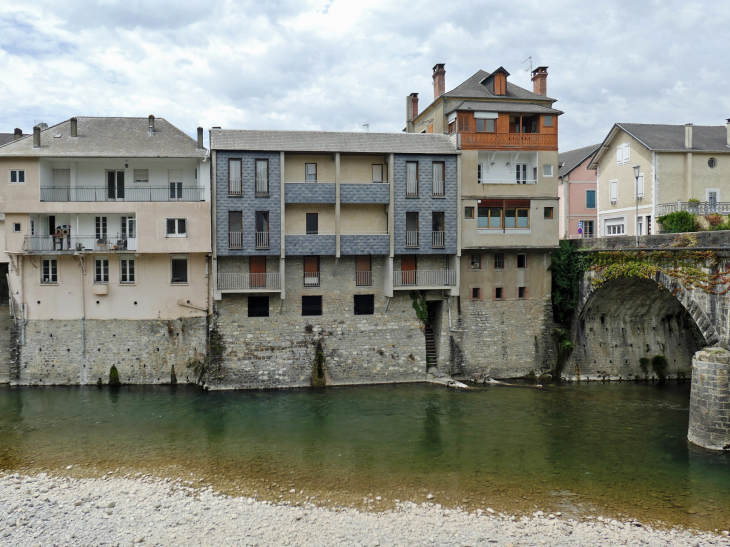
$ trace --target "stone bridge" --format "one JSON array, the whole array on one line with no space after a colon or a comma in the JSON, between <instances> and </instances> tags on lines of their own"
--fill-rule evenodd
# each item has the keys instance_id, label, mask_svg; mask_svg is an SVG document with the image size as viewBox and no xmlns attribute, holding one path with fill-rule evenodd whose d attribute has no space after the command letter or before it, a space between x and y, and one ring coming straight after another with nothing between
<instances>
[{"instance_id":1,"label":"stone bridge","mask_svg":"<svg viewBox=\"0 0 730 547\"><path fill-rule=\"evenodd\" d=\"M707 448L730 449L730 386L728 382L730 338L730 292L722 295L727 286L719 286L712 292L687 287L677 278L658 271L651 279L639 277L621 277L598 284L594 283L595 272L586 272L581 284L577 308L573 318L571 331L574 348L564 366L563 376L574 379L630 379L657 378L657 373L650 363L655 355L664 355L667 360L666 375L670 378L692 378L690 440ZM671 247L676 235L668 234L640 237L638 249L634 237L621 237L579 240L575 243L586 252L652 250L672 251L699 250L713 251L720 260L717 271L726 271L730 266L730 231L693 233L698 243L690 247Z\"/></svg>"}]
</instances>

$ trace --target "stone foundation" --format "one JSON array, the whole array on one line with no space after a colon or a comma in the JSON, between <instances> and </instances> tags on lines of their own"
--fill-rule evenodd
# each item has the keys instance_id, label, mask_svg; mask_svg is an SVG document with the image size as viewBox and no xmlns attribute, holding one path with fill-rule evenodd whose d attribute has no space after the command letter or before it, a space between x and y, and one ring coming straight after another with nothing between
<instances>
[{"instance_id":1,"label":"stone foundation","mask_svg":"<svg viewBox=\"0 0 730 547\"><path fill-rule=\"evenodd\" d=\"M711 348L696 353L692 361L693 372L692 379L688 439L693 443L712 450L730 450L730 352L720 348Z\"/></svg>"}]
</instances>

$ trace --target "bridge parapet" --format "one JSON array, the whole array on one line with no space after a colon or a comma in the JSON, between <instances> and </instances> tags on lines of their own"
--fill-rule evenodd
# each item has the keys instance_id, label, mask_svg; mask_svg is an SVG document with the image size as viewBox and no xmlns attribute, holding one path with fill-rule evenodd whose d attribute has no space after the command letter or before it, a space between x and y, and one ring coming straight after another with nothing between
<instances>
[{"instance_id":1,"label":"bridge parapet","mask_svg":"<svg viewBox=\"0 0 730 547\"><path fill-rule=\"evenodd\" d=\"M690 236L698 242L692 247L719 248L726 248L730 253L730 231L724 230L714 231L697 232L682 234L659 234L644 236L639 236L639 247L648 249L655 248L664 248L671 249L677 237ZM610 237L576 239L571 241L577 248L586 249L610 249L615 250L636 248L636 241L634 236L616 236ZM686 247L676 247L681 249Z\"/></svg>"}]
</instances>

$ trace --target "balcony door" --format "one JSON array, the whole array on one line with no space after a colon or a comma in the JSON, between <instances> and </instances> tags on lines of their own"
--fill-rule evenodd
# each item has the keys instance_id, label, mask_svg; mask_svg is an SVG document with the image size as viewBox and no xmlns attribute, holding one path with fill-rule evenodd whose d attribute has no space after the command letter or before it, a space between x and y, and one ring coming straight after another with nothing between
<instances>
[{"instance_id":1,"label":"balcony door","mask_svg":"<svg viewBox=\"0 0 730 547\"><path fill-rule=\"evenodd\" d=\"M522 164L518 163L515 167L516 167L516 184L525 184L527 181L527 164Z\"/></svg>"},{"instance_id":2,"label":"balcony door","mask_svg":"<svg viewBox=\"0 0 730 547\"><path fill-rule=\"evenodd\" d=\"M304 256L304 286L319 286L319 256Z\"/></svg>"},{"instance_id":3,"label":"balcony door","mask_svg":"<svg viewBox=\"0 0 730 547\"><path fill-rule=\"evenodd\" d=\"M266 288L266 256L252 256L249 258L250 278L250 284L251 288Z\"/></svg>"},{"instance_id":4,"label":"balcony door","mask_svg":"<svg viewBox=\"0 0 730 547\"><path fill-rule=\"evenodd\" d=\"M256 248L261 249L269 248L269 211L257 211L255 214L256 244Z\"/></svg>"},{"instance_id":5,"label":"balcony door","mask_svg":"<svg viewBox=\"0 0 730 547\"><path fill-rule=\"evenodd\" d=\"M410 255L401 255L401 269L402 285L416 285L417 255L414 254Z\"/></svg>"},{"instance_id":6,"label":"balcony door","mask_svg":"<svg viewBox=\"0 0 730 547\"><path fill-rule=\"evenodd\" d=\"M242 211L229 211L229 248L242 248Z\"/></svg>"},{"instance_id":7,"label":"balcony door","mask_svg":"<svg viewBox=\"0 0 730 547\"><path fill-rule=\"evenodd\" d=\"M125 195L125 188L124 173L123 169L118 171L107 171L107 198L110 200L124 199Z\"/></svg>"},{"instance_id":8,"label":"balcony door","mask_svg":"<svg viewBox=\"0 0 730 547\"><path fill-rule=\"evenodd\" d=\"M134 217L128 216L121 216L121 236L123 248L129 250L136 250L136 221Z\"/></svg>"}]
</instances>

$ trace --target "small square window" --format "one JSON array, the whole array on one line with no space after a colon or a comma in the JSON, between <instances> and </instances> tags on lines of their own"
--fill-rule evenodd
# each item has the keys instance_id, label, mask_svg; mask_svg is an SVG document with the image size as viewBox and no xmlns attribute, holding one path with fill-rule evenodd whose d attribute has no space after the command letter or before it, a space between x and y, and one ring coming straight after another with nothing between
<instances>
[{"instance_id":1,"label":"small square window","mask_svg":"<svg viewBox=\"0 0 730 547\"><path fill-rule=\"evenodd\" d=\"M269 317L269 296L248 296L248 317Z\"/></svg>"},{"instance_id":2,"label":"small square window","mask_svg":"<svg viewBox=\"0 0 730 547\"><path fill-rule=\"evenodd\" d=\"M354 295L354 315L374 315L374 295Z\"/></svg>"},{"instance_id":3,"label":"small square window","mask_svg":"<svg viewBox=\"0 0 730 547\"><path fill-rule=\"evenodd\" d=\"M25 170L10 170L9 175L9 184L25 184Z\"/></svg>"},{"instance_id":4,"label":"small square window","mask_svg":"<svg viewBox=\"0 0 730 547\"><path fill-rule=\"evenodd\" d=\"M471 206L467 206L464 210L464 218L467 219L474 219L474 210L475 208Z\"/></svg>"},{"instance_id":5,"label":"small square window","mask_svg":"<svg viewBox=\"0 0 730 547\"><path fill-rule=\"evenodd\" d=\"M544 118L544 126L547 127L552 127L553 125L553 116L551 115L545 115Z\"/></svg>"},{"instance_id":6,"label":"small square window","mask_svg":"<svg viewBox=\"0 0 730 547\"><path fill-rule=\"evenodd\" d=\"M547 165L543 165L543 177L553 177L553 165L551 164L545 164Z\"/></svg>"},{"instance_id":7,"label":"small square window","mask_svg":"<svg viewBox=\"0 0 730 547\"><path fill-rule=\"evenodd\" d=\"M21 223L13 223L13 232L18 233L22 232L21 231Z\"/></svg>"},{"instance_id":8,"label":"small square window","mask_svg":"<svg viewBox=\"0 0 730 547\"><path fill-rule=\"evenodd\" d=\"M186 237L186 219L182 218L167 218L166 221L166 237Z\"/></svg>"},{"instance_id":9,"label":"small square window","mask_svg":"<svg viewBox=\"0 0 730 547\"><path fill-rule=\"evenodd\" d=\"M480 288L472 288L472 299L475 300L479 300L480 298Z\"/></svg>"},{"instance_id":10,"label":"small square window","mask_svg":"<svg viewBox=\"0 0 730 547\"><path fill-rule=\"evenodd\" d=\"M302 296L302 316L322 316L322 295L316 296Z\"/></svg>"},{"instance_id":11,"label":"small square window","mask_svg":"<svg viewBox=\"0 0 730 547\"><path fill-rule=\"evenodd\" d=\"M504 253L495 253L494 256L494 269L503 269L504 267Z\"/></svg>"},{"instance_id":12,"label":"small square window","mask_svg":"<svg viewBox=\"0 0 730 547\"><path fill-rule=\"evenodd\" d=\"M527 295L527 291L526 287L518 287L518 299L526 299Z\"/></svg>"},{"instance_id":13,"label":"small square window","mask_svg":"<svg viewBox=\"0 0 730 547\"><path fill-rule=\"evenodd\" d=\"M525 254L517 254L517 268L526 268L527 262L527 255Z\"/></svg>"},{"instance_id":14,"label":"small square window","mask_svg":"<svg viewBox=\"0 0 730 547\"><path fill-rule=\"evenodd\" d=\"M149 169L134 169L134 183L149 183Z\"/></svg>"},{"instance_id":15,"label":"small square window","mask_svg":"<svg viewBox=\"0 0 730 547\"><path fill-rule=\"evenodd\" d=\"M471 269L481 269L481 255L479 254L470 254L471 258L470 265Z\"/></svg>"},{"instance_id":16,"label":"small square window","mask_svg":"<svg viewBox=\"0 0 730 547\"><path fill-rule=\"evenodd\" d=\"M502 300L503 298L503 288L499 287L496 287L495 290L494 299L497 300Z\"/></svg>"},{"instance_id":17,"label":"small square window","mask_svg":"<svg viewBox=\"0 0 730 547\"><path fill-rule=\"evenodd\" d=\"M553 207L544 207L544 219L553 219L553 213L554 215L553 208Z\"/></svg>"}]
</instances>

